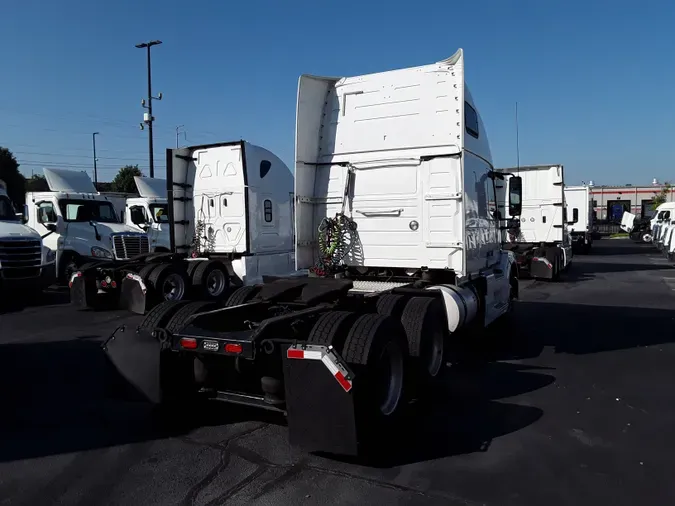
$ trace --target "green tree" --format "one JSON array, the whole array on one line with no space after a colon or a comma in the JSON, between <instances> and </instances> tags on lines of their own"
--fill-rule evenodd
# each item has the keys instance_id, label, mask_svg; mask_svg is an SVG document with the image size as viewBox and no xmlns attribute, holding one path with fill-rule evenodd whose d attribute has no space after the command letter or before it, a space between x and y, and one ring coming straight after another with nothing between
<instances>
[{"instance_id":1,"label":"green tree","mask_svg":"<svg viewBox=\"0 0 675 506\"><path fill-rule=\"evenodd\" d=\"M666 202L668 198L668 196L671 192L672 186L670 182L665 182L659 193L656 194L652 200L652 209L654 210L660 205Z\"/></svg>"},{"instance_id":2,"label":"green tree","mask_svg":"<svg viewBox=\"0 0 675 506\"><path fill-rule=\"evenodd\" d=\"M25 192L31 192L50 191L49 186L46 179L43 175L35 174L27 179L25 183Z\"/></svg>"},{"instance_id":3,"label":"green tree","mask_svg":"<svg viewBox=\"0 0 675 506\"><path fill-rule=\"evenodd\" d=\"M138 167L138 165L127 165L119 170L119 171L111 183L111 188L113 192L135 193L137 189L134 180L134 176L142 176L142 172Z\"/></svg>"},{"instance_id":4,"label":"green tree","mask_svg":"<svg viewBox=\"0 0 675 506\"><path fill-rule=\"evenodd\" d=\"M8 186L7 190L9 198L14 204L17 209L22 209L25 201L25 177L19 171L19 164L10 150L0 146L0 179L4 181Z\"/></svg>"}]
</instances>

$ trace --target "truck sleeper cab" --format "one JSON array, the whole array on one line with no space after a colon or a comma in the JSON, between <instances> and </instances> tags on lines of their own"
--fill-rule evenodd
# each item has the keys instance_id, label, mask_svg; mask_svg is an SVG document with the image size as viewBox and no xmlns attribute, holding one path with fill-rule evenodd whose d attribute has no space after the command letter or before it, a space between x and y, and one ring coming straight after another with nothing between
<instances>
[{"instance_id":1,"label":"truck sleeper cab","mask_svg":"<svg viewBox=\"0 0 675 506\"><path fill-rule=\"evenodd\" d=\"M514 255L501 249L496 211L495 177L486 131L464 79L464 56L461 50L446 60L424 66L346 78L300 77L297 97L295 163L295 267L309 270L310 277L266 279L264 283L238 288L223 305L202 303L155 306L136 332L109 342L107 353L120 372L154 403L182 402L196 396L283 412L288 418L291 443L306 450L356 455L376 443L405 411L410 399L425 393L443 373L447 340L476 337L476 332L510 314L519 287ZM124 359L127 344L149 352L148 367L140 371ZM518 190L513 191L514 208L518 208ZM160 376L153 364L162 363Z\"/></svg>"},{"instance_id":2,"label":"truck sleeper cab","mask_svg":"<svg viewBox=\"0 0 675 506\"><path fill-rule=\"evenodd\" d=\"M77 307L86 308L102 303L119 305L142 315L160 301L207 300L223 300L237 287L261 282L263 275L288 275L294 271L292 214L293 210L293 181L291 171L276 155L263 148L244 141L237 141L167 150L167 174L163 195L158 181L135 178L142 200L129 199L126 218L148 232L151 241L165 234L168 239L168 252L159 251L155 245L155 252L127 261L108 264L89 264L73 278L71 288L72 301ZM146 221L152 212L154 223ZM106 295L100 301L98 295Z\"/></svg>"},{"instance_id":3,"label":"truck sleeper cab","mask_svg":"<svg viewBox=\"0 0 675 506\"><path fill-rule=\"evenodd\" d=\"M496 170L504 176L504 182L499 189L499 210L506 223L502 230L505 249L513 252L521 272L535 278L557 280L562 272L568 268L573 256L572 247L568 226L573 224L574 220L568 221L564 189L564 169L562 165L537 165L535 166L505 168ZM515 181L522 190L522 207L514 211L506 202L506 195L511 193Z\"/></svg>"},{"instance_id":4,"label":"truck sleeper cab","mask_svg":"<svg viewBox=\"0 0 675 506\"><path fill-rule=\"evenodd\" d=\"M567 208L566 216L569 220L568 223L571 240L572 248L574 252L586 254L590 253L593 241L593 225L594 219L592 201L592 196L588 186L564 186L564 195Z\"/></svg>"}]
</instances>

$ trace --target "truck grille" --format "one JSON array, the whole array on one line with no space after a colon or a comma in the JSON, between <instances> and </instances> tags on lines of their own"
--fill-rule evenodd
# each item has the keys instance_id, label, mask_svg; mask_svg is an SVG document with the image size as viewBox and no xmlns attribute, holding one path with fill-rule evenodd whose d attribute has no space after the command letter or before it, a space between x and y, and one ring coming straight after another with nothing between
<instances>
[{"instance_id":1,"label":"truck grille","mask_svg":"<svg viewBox=\"0 0 675 506\"><path fill-rule=\"evenodd\" d=\"M42 251L41 241L32 239L6 239L0 239L0 272L3 278L11 279L16 279L36 277L40 275L40 271Z\"/></svg>"},{"instance_id":2,"label":"truck grille","mask_svg":"<svg viewBox=\"0 0 675 506\"><path fill-rule=\"evenodd\" d=\"M144 235L113 235L113 246L116 259L123 260L129 259L149 252L149 244L148 237Z\"/></svg>"}]
</instances>

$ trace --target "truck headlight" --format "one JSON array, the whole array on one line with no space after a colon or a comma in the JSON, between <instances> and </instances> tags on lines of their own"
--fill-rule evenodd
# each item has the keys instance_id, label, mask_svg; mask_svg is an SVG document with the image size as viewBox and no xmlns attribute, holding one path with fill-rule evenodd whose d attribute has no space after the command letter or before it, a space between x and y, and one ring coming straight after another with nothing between
<instances>
[{"instance_id":1,"label":"truck headlight","mask_svg":"<svg viewBox=\"0 0 675 506\"><path fill-rule=\"evenodd\" d=\"M91 255L96 258L100 258L113 259L113 256L111 252L103 248L99 247L92 247L91 250Z\"/></svg>"}]
</instances>

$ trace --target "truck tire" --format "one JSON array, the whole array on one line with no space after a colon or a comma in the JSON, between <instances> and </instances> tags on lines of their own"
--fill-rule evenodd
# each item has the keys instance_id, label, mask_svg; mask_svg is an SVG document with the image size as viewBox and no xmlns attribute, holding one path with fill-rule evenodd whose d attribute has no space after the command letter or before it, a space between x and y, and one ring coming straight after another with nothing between
<instances>
[{"instance_id":1,"label":"truck tire","mask_svg":"<svg viewBox=\"0 0 675 506\"><path fill-rule=\"evenodd\" d=\"M148 278L152 271L156 268L160 266L162 264L157 263L153 263L151 264L147 264L141 268L138 272L138 274L141 278L147 285L148 282Z\"/></svg>"},{"instance_id":2,"label":"truck tire","mask_svg":"<svg viewBox=\"0 0 675 506\"><path fill-rule=\"evenodd\" d=\"M345 341L351 328L358 317L357 313L342 311L332 311L322 314L314 325L309 335L308 342L312 344L327 346L333 346L338 353L342 353Z\"/></svg>"},{"instance_id":3,"label":"truck tire","mask_svg":"<svg viewBox=\"0 0 675 506\"><path fill-rule=\"evenodd\" d=\"M78 254L74 252L68 252L61 261L64 265L60 268L59 278L63 283L68 284L71 278L72 274L79 270L79 266L83 264L82 260Z\"/></svg>"},{"instance_id":4,"label":"truck tire","mask_svg":"<svg viewBox=\"0 0 675 506\"><path fill-rule=\"evenodd\" d=\"M240 305L245 303L251 300L257 294L261 287L254 285L250 286L244 286L236 289L230 296L227 300L225 304L226 307L230 307Z\"/></svg>"},{"instance_id":5,"label":"truck tire","mask_svg":"<svg viewBox=\"0 0 675 506\"><path fill-rule=\"evenodd\" d=\"M209 300L219 300L227 293L229 286L229 274L227 268L223 263L216 260L198 262L199 264L192 273L192 281L193 287L197 287L203 297Z\"/></svg>"},{"instance_id":6,"label":"truck tire","mask_svg":"<svg viewBox=\"0 0 675 506\"><path fill-rule=\"evenodd\" d=\"M198 301L194 302L190 302L180 307L171 318L166 326L166 330L171 333L175 333L182 329L185 325L187 320L195 314L212 310L218 307L216 303L208 301Z\"/></svg>"},{"instance_id":7,"label":"truck tire","mask_svg":"<svg viewBox=\"0 0 675 506\"><path fill-rule=\"evenodd\" d=\"M179 309L184 305L188 303L187 301L166 301L160 304L159 304L149 311L142 322L138 327L139 330L151 330L164 327Z\"/></svg>"},{"instance_id":8,"label":"truck tire","mask_svg":"<svg viewBox=\"0 0 675 506\"><path fill-rule=\"evenodd\" d=\"M408 363L408 347L404 330L399 322L392 317L369 313L359 317L352 327L344 344L343 358L353 367L357 383L354 392L356 397L357 409L361 410L366 424L391 421L401 413L406 370Z\"/></svg>"},{"instance_id":9,"label":"truck tire","mask_svg":"<svg viewBox=\"0 0 675 506\"><path fill-rule=\"evenodd\" d=\"M167 300L183 300L187 294L188 284L188 279L186 273L172 264L161 264L156 268L152 270L148 276L148 283L153 289L156 296L160 301Z\"/></svg>"},{"instance_id":10,"label":"truck tire","mask_svg":"<svg viewBox=\"0 0 675 506\"><path fill-rule=\"evenodd\" d=\"M405 296L396 294L386 294L378 298L376 305L376 309L378 314L386 316L401 314L407 301Z\"/></svg>"},{"instance_id":11,"label":"truck tire","mask_svg":"<svg viewBox=\"0 0 675 506\"><path fill-rule=\"evenodd\" d=\"M426 382L435 378L439 375L443 365L444 345L446 335L442 307L439 299L430 297L413 297L407 303L401 315L401 322L406 333L409 354L416 366L417 374L422 382Z\"/></svg>"}]
</instances>

